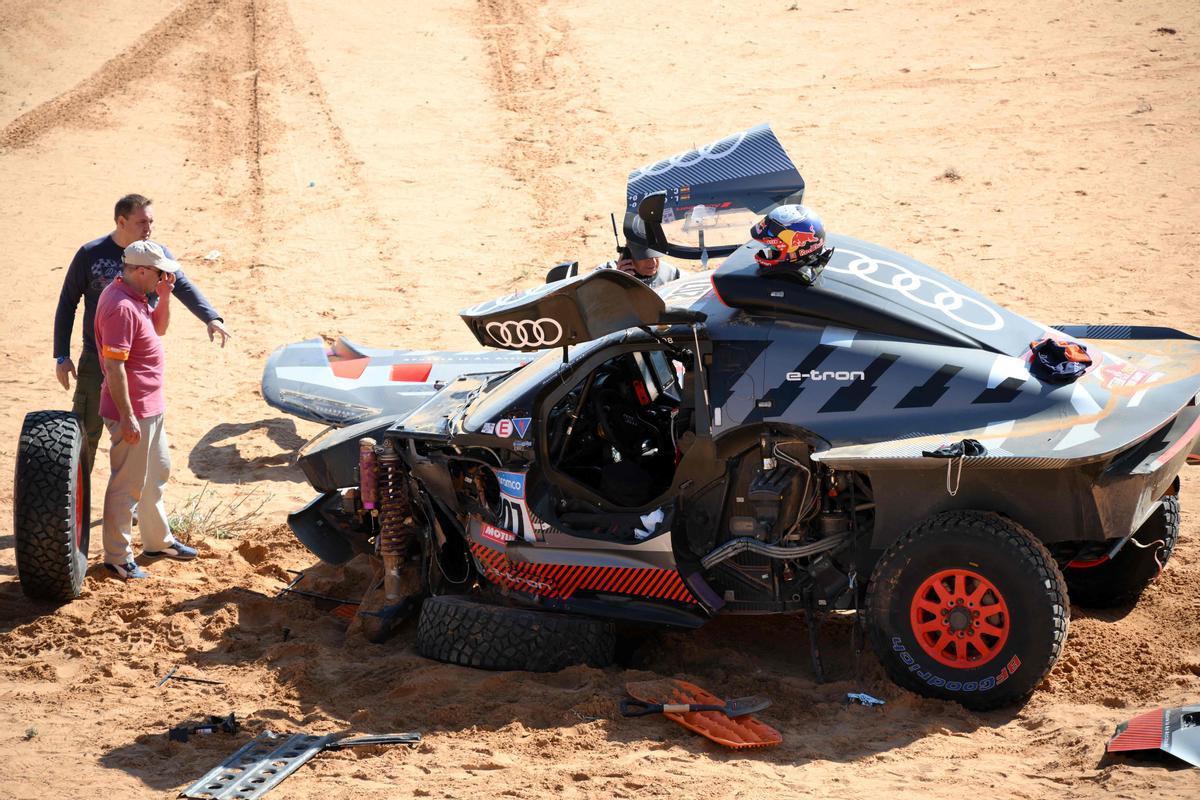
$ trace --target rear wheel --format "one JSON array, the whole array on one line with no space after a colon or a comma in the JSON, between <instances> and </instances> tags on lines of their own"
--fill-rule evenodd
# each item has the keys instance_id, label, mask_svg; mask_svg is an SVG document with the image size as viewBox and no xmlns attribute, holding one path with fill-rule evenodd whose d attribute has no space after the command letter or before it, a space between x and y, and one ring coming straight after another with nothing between
<instances>
[{"instance_id":1,"label":"rear wheel","mask_svg":"<svg viewBox=\"0 0 1200 800\"><path fill-rule=\"evenodd\" d=\"M1066 637L1069 615L1063 578L1045 547L1021 526L994 514L962 511L939 514L913 528L894 543L876 565L867 596L867 627L871 645L890 677L900 686L930 697L957 701L968 708L986 710L1026 700L1056 662Z\"/></svg>"},{"instance_id":2,"label":"rear wheel","mask_svg":"<svg viewBox=\"0 0 1200 800\"><path fill-rule=\"evenodd\" d=\"M90 497L84 432L78 418L68 411L40 411L27 414L20 435L14 479L14 530L18 576L24 593L32 598L64 602L79 597L86 571L90 518Z\"/></svg>"},{"instance_id":3,"label":"rear wheel","mask_svg":"<svg viewBox=\"0 0 1200 800\"><path fill-rule=\"evenodd\" d=\"M490 670L525 670L539 672L557 671L573 664L585 663L594 666L607 666L613 662L615 647L615 629L612 623L585 617L494 605L471 596L459 595L441 595L427 598L422 605L417 636L417 646L421 655L439 661Z\"/></svg>"},{"instance_id":4,"label":"rear wheel","mask_svg":"<svg viewBox=\"0 0 1200 800\"><path fill-rule=\"evenodd\" d=\"M1071 601L1083 607L1108 608L1123 606L1136 602L1144 590L1158 575L1173 553L1179 535L1180 509L1178 496L1164 496L1160 505L1114 558L1103 557L1091 560L1078 560L1068 563L1063 571Z\"/></svg>"}]
</instances>

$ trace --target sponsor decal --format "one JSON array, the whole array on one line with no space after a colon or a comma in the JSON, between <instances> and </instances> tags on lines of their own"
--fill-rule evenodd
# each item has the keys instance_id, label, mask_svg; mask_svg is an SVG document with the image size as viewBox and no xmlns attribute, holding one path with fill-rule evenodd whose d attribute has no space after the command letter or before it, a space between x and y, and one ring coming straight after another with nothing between
<instances>
[{"instance_id":1,"label":"sponsor decal","mask_svg":"<svg viewBox=\"0 0 1200 800\"><path fill-rule=\"evenodd\" d=\"M824 371L813 370L806 372L786 372L785 381L799 381L808 380L819 381L830 380L844 382L866 380L865 372L860 370L848 371Z\"/></svg>"},{"instance_id":2,"label":"sponsor decal","mask_svg":"<svg viewBox=\"0 0 1200 800\"><path fill-rule=\"evenodd\" d=\"M497 471L497 477L501 493L514 498L521 499L525 498L525 474L515 472Z\"/></svg>"},{"instance_id":3,"label":"sponsor decal","mask_svg":"<svg viewBox=\"0 0 1200 800\"><path fill-rule=\"evenodd\" d=\"M628 183L632 183L641 178L660 174L672 168L688 167L702 161L714 161L722 159L734 153L747 137L750 131L740 132L692 150L677 154L668 158L632 171L628 178ZM690 191L690 187L681 187L681 191ZM634 207L634 201L631 197L630 207Z\"/></svg>"},{"instance_id":4,"label":"sponsor decal","mask_svg":"<svg viewBox=\"0 0 1200 800\"><path fill-rule=\"evenodd\" d=\"M524 439L531 425L531 418L504 418L495 423L487 423L480 429L484 433L493 433L500 438L510 438L514 436ZM528 442L518 443L518 446L529 446Z\"/></svg>"},{"instance_id":5,"label":"sponsor decal","mask_svg":"<svg viewBox=\"0 0 1200 800\"><path fill-rule=\"evenodd\" d=\"M498 579L510 585L515 585L519 588L539 594L553 590L553 584L528 576L487 564L486 573L489 577Z\"/></svg>"},{"instance_id":6,"label":"sponsor decal","mask_svg":"<svg viewBox=\"0 0 1200 800\"><path fill-rule=\"evenodd\" d=\"M489 422L483 424L480 429L482 434L489 435L493 434L496 428L496 424Z\"/></svg>"},{"instance_id":7,"label":"sponsor decal","mask_svg":"<svg viewBox=\"0 0 1200 800\"><path fill-rule=\"evenodd\" d=\"M910 672L914 673L931 687L944 689L951 692L976 692L989 691L1009 679L1022 666L1018 656L1014 655L997 675L988 677L977 681L948 681L926 669L912 657L899 637L892 637L892 650L898 653L901 660L907 667Z\"/></svg>"},{"instance_id":8,"label":"sponsor decal","mask_svg":"<svg viewBox=\"0 0 1200 800\"><path fill-rule=\"evenodd\" d=\"M526 499L526 473L498 471L497 476L501 494L499 508L499 527L507 531L511 531L515 536L530 542L537 542L538 538L532 522Z\"/></svg>"},{"instance_id":9,"label":"sponsor decal","mask_svg":"<svg viewBox=\"0 0 1200 800\"><path fill-rule=\"evenodd\" d=\"M705 276L699 278L683 279L670 283L656 290L665 301L670 300L670 305L688 307L695 302L709 293L712 288L710 277Z\"/></svg>"},{"instance_id":10,"label":"sponsor decal","mask_svg":"<svg viewBox=\"0 0 1200 800\"><path fill-rule=\"evenodd\" d=\"M1152 381L1156 377L1148 371L1138 368L1127 362L1120 362L1100 367L1098 371L1101 379L1101 385L1107 389L1114 389L1124 387L1133 387Z\"/></svg>"},{"instance_id":11,"label":"sponsor decal","mask_svg":"<svg viewBox=\"0 0 1200 800\"><path fill-rule=\"evenodd\" d=\"M934 310L962 325L982 331L996 331L1004 328L1004 319L994 306L982 300L962 294L931 276L920 275L907 267L845 248L839 248L839 253L853 257L849 262L826 265L825 272L851 276L879 288L897 293L912 303Z\"/></svg>"},{"instance_id":12,"label":"sponsor decal","mask_svg":"<svg viewBox=\"0 0 1200 800\"><path fill-rule=\"evenodd\" d=\"M514 533L502 529L485 522L481 524L480 532L481 536L494 542L502 544L506 544L517 539Z\"/></svg>"},{"instance_id":13,"label":"sponsor decal","mask_svg":"<svg viewBox=\"0 0 1200 800\"><path fill-rule=\"evenodd\" d=\"M541 519L531 512L530 515L532 527L535 532L540 538L544 538L544 534L548 531L553 530L550 524Z\"/></svg>"},{"instance_id":14,"label":"sponsor decal","mask_svg":"<svg viewBox=\"0 0 1200 800\"><path fill-rule=\"evenodd\" d=\"M531 440L514 440L513 445L514 449L522 450L523 449L531 449L533 444Z\"/></svg>"},{"instance_id":15,"label":"sponsor decal","mask_svg":"<svg viewBox=\"0 0 1200 800\"><path fill-rule=\"evenodd\" d=\"M497 346L521 348L529 347L536 348L553 346L562 340L564 333L562 324L552 318L545 317L534 320L525 319L523 320L493 321L486 324L485 329Z\"/></svg>"},{"instance_id":16,"label":"sponsor decal","mask_svg":"<svg viewBox=\"0 0 1200 800\"><path fill-rule=\"evenodd\" d=\"M809 231L791 231L791 246L797 246L811 242L817 242L818 238L815 234Z\"/></svg>"}]
</instances>

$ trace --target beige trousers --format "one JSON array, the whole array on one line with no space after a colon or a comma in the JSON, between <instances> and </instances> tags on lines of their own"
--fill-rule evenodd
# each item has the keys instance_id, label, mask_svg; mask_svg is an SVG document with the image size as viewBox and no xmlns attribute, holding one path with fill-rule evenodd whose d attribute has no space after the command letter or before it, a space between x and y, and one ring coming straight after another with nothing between
<instances>
[{"instance_id":1,"label":"beige trousers","mask_svg":"<svg viewBox=\"0 0 1200 800\"><path fill-rule=\"evenodd\" d=\"M141 436L137 444L128 444L121 436L118 421L103 419L110 434L110 457L111 473L103 504L103 538L105 563L123 564L133 560L132 541L132 514L137 506L143 551L160 551L175 543L169 529L163 501L163 491L170 472L170 461L164 416L160 414L139 420Z\"/></svg>"}]
</instances>

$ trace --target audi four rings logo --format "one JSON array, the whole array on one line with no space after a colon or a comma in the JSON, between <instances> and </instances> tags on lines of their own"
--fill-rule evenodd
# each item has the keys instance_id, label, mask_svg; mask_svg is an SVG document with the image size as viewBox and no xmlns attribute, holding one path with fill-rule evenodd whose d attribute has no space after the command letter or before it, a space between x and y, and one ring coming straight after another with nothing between
<instances>
[{"instance_id":1,"label":"audi four rings logo","mask_svg":"<svg viewBox=\"0 0 1200 800\"><path fill-rule=\"evenodd\" d=\"M699 148L675 155L633 171L627 180L631 183L644 176L652 176L660 174L674 167L686 167L705 160L719 160L733 153L742 143L748 135L749 131L744 131L711 143Z\"/></svg>"},{"instance_id":2,"label":"audi four rings logo","mask_svg":"<svg viewBox=\"0 0 1200 800\"><path fill-rule=\"evenodd\" d=\"M485 327L486 331L498 345L505 347L547 347L555 345L563 338L563 328L559 322L551 318L540 318L536 320L512 320L501 322L489 322Z\"/></svg>"},{"instance_id":3,"label":"audi four rings logo","mask_svg":"<svg viewBox=\"0 0 1200 800\"><path fill-rule=\"evenodd\" d=\"M938 311L963 325L983 331L994 331L1004 328L1004 320L994 307L977 299L960 294L932 277L916 274L907 267L840 247L838 252L852 255L854 259L843 265L828 264L824 271L855 276L872 285L898 292L913 302ZM927 286L937 290L931 298L921 296L919 290Z\"/></svg>"}]
</instances>

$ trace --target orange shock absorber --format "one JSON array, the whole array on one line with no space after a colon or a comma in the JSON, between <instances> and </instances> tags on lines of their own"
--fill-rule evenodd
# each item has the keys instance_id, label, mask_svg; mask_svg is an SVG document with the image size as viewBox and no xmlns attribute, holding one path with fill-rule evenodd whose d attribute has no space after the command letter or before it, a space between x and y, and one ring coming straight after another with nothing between
<instances>
[{"instance_id":1,"label":"orange shock absorber","mask_svg":"<svg viewBox=\"0 0 1200 800\"><path fill-rule=\"evenodd\" d=\"M376 443L374 439L362 437L359 441L359 463L360 495L363 508L369 512L374 512L377 506L377 500L378 466L376 456Z\"/></svg>"},{"instance_id":2,"label":"orange shock absorber","mask_svg":"<svg viewBox=\"0 0 1200 800\"><path fill-rule=\"evenodd\" d=\"M389 603L399 601L403 595L401 587L401 571L408 549L411 528L408 523L409 507L405 480L400 468L400 458L391 440L385 440L384 444L378 451L377 463L378 475L377 487L380 512L379 552L383 560L385 595Z\"/></svg>"}]
</instances>

